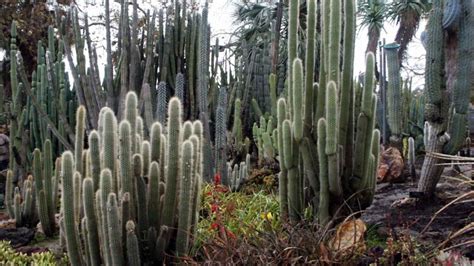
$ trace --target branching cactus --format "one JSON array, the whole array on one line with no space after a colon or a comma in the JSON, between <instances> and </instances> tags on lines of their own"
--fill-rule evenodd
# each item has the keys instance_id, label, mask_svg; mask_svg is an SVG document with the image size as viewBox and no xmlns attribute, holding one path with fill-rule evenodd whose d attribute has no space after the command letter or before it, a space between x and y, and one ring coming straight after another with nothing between
<instances>
[{"instance_id":1,"label":"branching cactus","mask_svg":"<svg viewBox=\"0 0 474 266\"><path fill-rule=\"evenodd\" d=\"M460 1L461 12L457 27L456 35L447 42L445 38L443 15L444 1L434 0L427 28L425 87L425 118L427 122L425 130L425 149L428 155L424 161L418 186L418 190L427 199L433 195L437 184L444 168L436 157L428 154L437 153L456 154L462 146L466 136L466 127L469 103L469 91L473 80L472 69L472 63L474 59L472 39L473 35L472 26L474 22L474 4L470 1ZM445 60L450 66L457 65L457 71L445 68ZM451 54L444 54L445 50ZM446 49L445 44L450 46ZM447 82L451 80L455 82Z\"/></svg>"},{"instance_id":2,"label":"branching cactus","mask_svg":"<svg viewBox=\"0 0 474 266\"><path fill-rule=\"evenodd\" d=\"M340 1L323 1L323 10L331 13L322 17L323 43L320 50L322 70L319 84L313 84L313 71L305 69L301 59L297 58L298 36L298 16L299 0L291 0L290 5L289 18L288 73L288 97L279 99L277 105L277 144L281 171L279 175L281 210L283 217L288 216L293 221L298 221L302 218L307 201L313 206L314 212L320 223L326 223L334 219L338 219L350 211L344 207L348 203L351 208L364 208L371 204L375 187L375 174L378 163L379 143L380 134L375 128L375 119L376 97L374 93L374 56L371 52L367 55L365 81L361 96L360 111L355 113L354 92L352 81L355 27L355 0ZM308 1L308 17L316 17L316 1ZM307 26L307 36L314 36L316 21L310 20ZM303 191L306 183L317 198L305 199ZM315 59L312 52L307 52L306 57L307 66L312 66ZM340 43L342 33L344 37L343 48ZM342 72L339 66L342 58ZM353 158L349 154L358 154ZM313 46L312 39L308 45Z\"/></svg>"},{"instance_id":3,"label":"branching cactus","mask_svg":"<svg viewBox=\"0 0 474 266\"><path fill-rule=\"evenodd\" d=\"M269 162L274 162L277 155L277 130L274 126L274 121L272 117L269 117L267 121L263 116L260 118L260 122L258 126L255 122L252 130L254 141L257 147L258 153L258 159L259 165L266 161Z\"/></svg>"},{"instance_id":4,"label":"branching cactus","mask_svg":"<svg viewBox=\"0 0 474 266\"><path fill-rule=\"evenodd\" d=\"M64 233L71 265L81 265L85 262L95 265L117 265L165 262L165 253L173 253L179 256L186 256L193 245L195 228L199 218L202 165L203 126L200 121L182 123L182 108L180 100L175 97L170 99L168 110L167 129L165 134L161 123L155 122L147 131L151 133L149 139L144 136L140 123L141 119L137 112L136 93L129 92L125 101L124 119L117 125L117 119L111 109L105 108L101 112L98 131L92 130L89 137L89 149L84 152L85 156L74 158L71 152L65 152L62 157L62 166ZM75 160L80 160L84 166L84 179L78 172ZM133 138L134 125L137 138Z\"/></svg>"}]
</instances>

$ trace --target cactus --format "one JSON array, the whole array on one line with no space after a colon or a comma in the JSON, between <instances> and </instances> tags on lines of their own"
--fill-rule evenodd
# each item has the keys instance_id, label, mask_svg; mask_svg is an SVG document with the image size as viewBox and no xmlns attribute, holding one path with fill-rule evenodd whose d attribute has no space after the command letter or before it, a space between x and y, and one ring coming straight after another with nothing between
<instances>
[{"instance_id":1,"label":"cactus","mask_svg":"<svg viewBox=\"0 0 474 266\"><path fill-rule=\"evenodd\" d=\"M424 141L426 153L437 153L456 154L462 146L466 135L466 128L467 112L469 104L469 84L472 80L472 63L473 58L472 49L472 30L474 6L470 1L461 1L461 14L457 26L457 38L449 42L457 42L457 50L453 51L457 53L456 61L444 54L446 41L444 37L443 24L443 1L437 0L433 2L433 7L427 27L426 59L427 65L425 73L425 104L424 108L426 121ZM425 199L431 198L434 192L444 167L439 164L439 159L432 156L425 156L418 185L418 191L422 193ZM456 77L452 76L452 71L444 71L444 60L457 65ZM451 84L446 81L445 75L451 74L450 79L457 80ZM453 4L458 1L452 1Z\"/></svg>"},{"instance_id":2,"label":"cactus","mask_svg":"<svg viewBox=\"0 0 474 266\"><path fill-rule=\"evenodd\" d=\"M411 138L408 138L408 163L410 174L413 180L417 179L416 178L415 163L416 156L415 158L415 141L413 137L409 137Z\"/></svg>"},{"instance_id":3,"label":"cactus","mask_svg":"<svg viewBox=\"0 0 474 266\"><path fill-rule=\"evenodd\" d=\"M182 145L182 149L181 154L182 154L181 165L182 177L179 188L179 201L178 214L180 218L178 221L178 229L176 241L178 255L187 254L189 247L189 234L188 230L191 225L191 208L193 201L191 194L193 190L193 171L194 171L193 158L194 153L193 150L193 143L187 139Z\"/></svg>"},{"instance_id":4,"label":"cactus","mask_svg":"<svg viewBox=\"0 0 474 266\"><path fill-rule=\"evenodd\" d=\"M15 219L15 222L18 227L27 225L30 226L34 226L36 222L36 214L35 207L33 203L35 199L35 195L33 193L33 180L30 175L26 181L25 179L21 192L19 187L13 187L13 173L10 169L7 172L6 184L5 197L5 204L7 208L8 214L10 218Z\"/></svg>"},{"instance_id":5,"label":"cactus","mask_svg":"<svg viewBox=\"0 0 474 266\"><path fill-rule=\"evenodd\" d=\"M140 260L138 241L135 231L135 224L131 221L127 221L126 227L127 235L127 253L128 265L133 266L137 266L141 265Z\"/></svg>"},{"instance_id":6,"label":"cactus","mask_svg":"<svg viewBox=\"0 0 474 266\"><path fill-rule=\"evenodd\" d=\"M258 152L258 161L261 165L264 161L271 162L275 161L277 154L277 143L272 140L277 139L277 131L274 130L273 125L273 117L269 117L268 120L261 116L259 125L256 123L254 123L253 132L253 139L256 144Z\"/></svg>"},{"instance_id":7,"label":"cactus","mask_svg":"<svg viewBox=\"0 0 474 266\"><path fill-rule=\"evenodd\" d=\"M228 163L228 165L227 174L230 179L230 186L233 191L238 191L241 187L249 175L251 171L250 158L250 154L247 154L246 159L246 161L239 164L237 163L232 167L231 163Z\"/></svg>"},{"instance_id":8,"label":"cactus","mask_svg":"<svg viewBox=\"0 0 474 266\"><path fill-rule=\"evenodd\" d=\"M398 58L398 52L399 44L388 44L384 46L384 48L387 59L388 77L388 84L387 95L386 99L388 104L387 105L387 121L392 135L391 140L395 142L400 142L400 136L402 132L402 107L401 103L402 99L402 88L400 82L400 64Z\"/></svg>"},{"instance_id":9,"label":"cactus","mask_svg":"<svg viewBox=\"0 0 474 266\"><path fill-rule=\"evenodd\" d=\"M330 16L322 16L323 44L319 54L324 55L319 87L312 84L313 71L305 71L301 60L296 53L299 0L291 0L290 4L289 33L289 47L288 54L289 62L288 89L287 98L281 98L277 105L277 142L281 172L279 172L281 211L284 218L287 214L292 221L298 221L302 218L304 206L303 194L306 176L314 195L320 197L309 202L320 204L312 206L321 224L328 223L332 218L337 219L347 211L341 203L347 201L351 207L364 208L371 204L373 196L375 174L378 152L378 134L375 127L374 62L374 54L368 53L367 61L366 79L362 93L360 109L357 113L356 126L350 116L354 111L356 101L352 101L354 93L351 82L353 61L355 16L354 0L346 0L342 9L339 1L323 2L324 14L330 12ZM343 72L339 74L340 56L340 40L342 31L349 41L345 41L342 57L344 63ZM315 16L315 2L310 1L308 10L308 17ZM306 65L313 65L307 61L314 61L314 54L306 52ZM309 37L315 30L315 23L310 22L307 29ZM348 154L353 151L358 155L353 162L348 162L353 159ZM316 108L309 103L318 98ZM307 45L312 46L312 40L307 40ZM299 166L301 157L303 168ZM355 138L352 132L355 128ZM312 90L319 88L318 92Z\"/></svg>"},{"instance_id":10,"label":"cactus","mask_svg":"<svg viewBox=\"0 0 474 266\"><path fill-rule=\"evenodd\" d=\"M216 172L220 173L222 180L222 184L226 185L230 185L226 170L227 160L227 123L226 119L227 97L227 92L225 87L222 87L219 92L219 98L217 107L216 112L215 140L215 160Z\"/></svg>"},{"instance_id":11,"label":"cactus","mask_svg":"<svg viewBox=\"0 0 474 266\"><path fill-rule=\"evenodd\" d=\"M95 182L92 177L86 177L83 181L76 169L72 153L67 151L63 156L62 164L64 191L63 198L71 201L67 203L63 202L64 232L72 264L87 262L92 265L106 264L123 265L127 262L133 265L143 262L150 263L163 261L165 252L175 252L180 256L186 256L193 243L192 235L199 218L200 193L202 170L202 122L192 122L181 123L182 107L178 98L172 98L168 107L169 115L167 133L162 133L161 125L157 122L150 127L150 140L138 133L137 147L145 147L132 154L131 122L127 117L127 112L117 128L116 116L108 107L101 111L101 129L91 131L89 138L90 142L90 149L99 149L102 163L87 159L80 158L86 166L86 175L95 176L95 171L100 170L100 187L94 187ZM149 169L147 184L144 178L143 169ZM114 158L117 156L116 164L107 163L107 158ZM184 131L189 135L186 140L182 140ZM141 120L141 116L133 116L137 121ZM120 143L116 141L117 133L120 137ZM129 94L129 99L137 96ZM139 228L135 230L135 220ZM81 181L82 186L75 183ZM178 228L176 232L170 228ZM90 154L89 150L83 154ZM167 164L166 168L160 165Z\"/></svg>"},{"instance_id":12,"label":"cactus","mask_svg":"<svg viewBox=\"0 0 474 266\"><path fill-rule=\"evenodd\" d=\"M73 156L71 152L67 151L62 156L62 161L61 165L62 171L62 185L63 183L62 204L63 204L62 209L64 213L64 225L67 247L68 254L70 261L72 265L82 265L82 259L80 253L79 246L78 231L77 224L79 220L79 217L76 217L75 208L75 202L73 185L74 169L75 169L74 160Z\"/></svg>"}]
</instances>

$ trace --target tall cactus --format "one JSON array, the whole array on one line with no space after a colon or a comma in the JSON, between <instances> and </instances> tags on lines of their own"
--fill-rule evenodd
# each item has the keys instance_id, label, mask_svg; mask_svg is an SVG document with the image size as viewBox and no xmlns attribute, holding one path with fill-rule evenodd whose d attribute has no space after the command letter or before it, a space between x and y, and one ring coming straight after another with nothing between
<instances>
[{"instance_id":1,"label":"tall cactus","mask_svg":"<svg viewBox=\"0 0 474 266\"><path fill-rule=\"evenodd\" d=\"M63 198L69 202L63 202L64 230L70 258L74 266L86 261L92 265L123 265L127 262L134 265L140 262L151 263L163 261L165 252L173 252L180 256L186 256L193 244L193 229L198 221L202 170L202 122L182 122L182 106L178 98L174 97L170 101L168 111L169 117L166 133L162 132L161 125L156 121L149 130L150 140L141 135L137 147L151 147L132 151L131 124L127 112L118 127L114 113L108 108L102 111L99 131L92 130L89 137L90 150L83 152L88 155L94 149L99 149L102 163L89 159L78 158L86 165L83 171L87 177L83 180L76 168L72 152L64 153L61 166L63 179ZM95 186L96 171L100 171L99 187ZM144 174L144 165L148 165L149 173ZM129 93L128 99L136 97L134 93ZM142 120L140 116L132 115L137 121ZM115 157L115 163L106 162ZM149 154L142 155L147 148ZM185 131L188 136L183 142ZM83 186L76 185L78 180ZM135 231L135 223L139 226ZM119 135L120 143L116 140Z\"/></svg>"},{"instance_id":2,"label":"tall cactus","mask_svg":"<svg viewBox=\"0 0 474 266\"><path fill-rule=\"evenodd\" d=\"M402 100L402 90L400 72L400 64L398 58L398 52L399 44L388 44L384 46L385 53L387 57L388 79L387 98L386 96L387 104L387 121L390 129L391 135L391 141L396 142L400 142L400 136L402 132L402 108L401 104Z\"/></svg>"},{"instance_id":3,"label":"tall cactus","mask_svg":"<svg viewBox=\"0 0 474 266\"><path fill-rule=\"evenodd\" d=\"M227 91L225 87L221 87L219 93L218 102L216 110L215 136L215 140L214 144L215 148L215 160L216 172L221 174L222 179L222 183L225 185L230 185L227 175L227 121L226 117L227 101Z\"/></svg>"},{"instance_id":4,"label":"tall cactus","mask_svg":"<svg viewBox=\"0 0 474 266\"><path fill-rule=\"evenodd\" d=\"M288 52L289 64L288 89L287 98L281 98L278 102L277 121L278 150L280 157L280 198L282 215L287 214L292 221L299 221L302 217L305 199L303 193L305 184L308 184L318 198L309 200L321 223L328 223L334 215L345 213L342 203L348 200L349 206L368 207L372 199L375 181L375 172L377 165L379 135L375 129L374 62L374 56L370 52L367 56L366 79L362 94L362 101L355 126L350 116L354 111L354 90L351 83L354 45L355 17L354 0L345 0L343 9L338 1L324 2L325 12L330 12L330 16L322 16L322 30L325 34L324 43L319 53L328 57L323 60L325 71L321 73L319 86L312 84L313 71L305 71L301 60L296 53L299 0L290 0L289 37L289 48ZM316 16L316 1L308 1L308 17ZM315 23L310 22L307 29L309 37L315 30ZM313 53L306 53L307 67L314 59ZM353 150L358 155L353 162L349 162L352 158L346 154ZM342 57L340 40L342 33L348 38L344 40ZM317 106L313 107L310 103L317 97ZM341 57L344 67L340 73L340 61ZM312 47L312 40L308 40L308 45ZM300 167L300 160L303 164L303 168ZM360 201L364 204L357 205Z\"/></svg>"},{"instance_id":5,"label":"tall cactus","mask_svg":"<svg viewBox=\"0 0 474 266\"><path fill-rule=\"evenodd\" d=\"M444 5L442 0L434 0L427 28L426 58L425 85L425 118L427 122L425 137L425 149L427 154L436 153L443 153L454 154L458 152L465 138L469 97L470 83L472 82L472 62L474 58L472 38L472 26L474 22L474 4L470 1L461 1L461 13L455 37L451 38L449 42L445 39L443 27L443 11ZM422 192L426 199L433 195L444 167L439 164L439 160L434 156L425 156L417 191ZM457 72L450 69L445 70L445 61L457 66ZM451 43L449 49L444 49L447 43ZM448 51L452 54L457 53L456 57L444 52ZM448 78L456 82L447 82ZM455 78L452 73L457 74Z\"/></svg>"}]
</instances>

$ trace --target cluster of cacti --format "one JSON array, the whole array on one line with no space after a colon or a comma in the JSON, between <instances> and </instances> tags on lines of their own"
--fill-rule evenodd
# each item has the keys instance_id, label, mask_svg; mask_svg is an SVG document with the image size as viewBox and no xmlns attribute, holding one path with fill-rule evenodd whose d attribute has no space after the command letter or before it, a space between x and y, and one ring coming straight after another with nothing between
<instances>
[{"instance_id":1,"label":"cluster of cacti","mask_svg":"<svg viewBox=\"0 0 474 266\"><path fill-rule=\"evenodd\" d=\"M250 154L247 154L246 157L245 161L244 161L239 164L234 164L233 167L231 163L227 163L227 176L228 176L230 180L230 184L229 185L232 191L238 191L251 172L251 169Z\"/></svg>"},{"instance_id":2,"label":"cluster of cacti","mask_svg":"<svg viewBox=\"0 0 474 266\"><path fill-rule=\"evenodd\" d=\"M445 16L443 15L444 1L440 0L434 0L432 10L427 27L425 83L425 105L424 110L427 123L425 131L425 149L428 154L433 152L451 154L456 154L462 146L465 140L467 132L466 128L469 105L469 92L471 87L472 75L473 45L472 41L473 35L471 26L474 22L474 6L471 1L463 1L459 3L461 10L459 18L456 23L457 28L456 35L451 35L449 43L445 40L444 23ZM428 197L433 194L444 167L439 164L439 159L433 156L426 156L424 161L418 186L418 190ZM451 66L456 66L457 71L450 71L453 69L445 69L445 63ZM452 54L445 54L446 45L451 45L448 51ZM455 50L452 43L456 43Z\"/></svg>"},{"instance_id":3,"label":"cluster of cacti","mask_svg":"<svg viewBox=\"0 0 474 266\"><path fill-rule=\"evenodd\" d=\"M138 113L138 101L135 93L128 92L125 102L124 119L118 123L115 115L110 108L103 108L100 112L98 124L99 128L90 132L88 137L89 149L83 150L85 115L85 108L81 106L77 112L78 120L76 146L74 153L67 151L62 155L61 166L63 191L62 196L62 220L68 254L72 265L81 265L85 263L93 265L141 265L141 263L164 262L165 252L172 252L179 256L187 255L192 245L192 234L199 217L199 211L202 168L202 139L203 127L200 121L182 123L182 107L179 98L173 98L169 101L167 127L155 121L149 129L150 135L149 141L143 134L143 122Z\"/></svg>"},{"instance_id":4,"label":"cluster of cacti","mask_svg":"<svg viewBox=\"0 0 474 266\"><path fill-rule=\"evenodd\" d=\"M314 198L308 199L321 223L327 223L332 217L336 218L344 212L344 206L363 208L369 206L372 200L375 188L375 174L378 161L380 132L375 129L375 119L376 97L374 93L374 57L372 53L367 54L365 81L361 96L360 108L355 112L355 95L352 82L355 35L355 0L345 0L342 8L340 1L325 0L321 4L323 16L321 22L322 40L320 52L320 73L319 84L313 84L315 53L316 9L316 1L308 1L307 42L305 64L304 69L301 59L297 58L299 12L299 0L291 0L289 9L288 58L289 62L287 98L278 99L277 113L278 146L281 172L279 174L279 188L281 212L283 216L288 214L291 220L297 221L302 218L306 201L304 195L305 184L309 184ZM341 36L344 41L341 48ZM352 154L357 154L353 159Z\"/></svg>"},{"instance_id":5,"label":"cluster of cacti","mask_svg":"<svg viewBox=\"0 0 474 266\"><path fill-rule=\"evenodd\" d=\"M8 169L6 178L5 201L4 203L6 207L9 217L15 220L17 227L26 225L31 226L36 226L37 216L35 205L35 198L33 184L33 177L29 176L26 180L24 180L20 190L18 186L14 188L13 183L13 172Z\"/></svg>"},{"instance_id":6,"label":"cluster of cacti","mask_svg":"<svg viewBox=\"0 0 474 266\"><path fill-rule=\"evenodd\" d=\"M270 113L276 113L276 104L277 86L277 76L273 75L273 79L271 82L271 66L270 43L269 35L261 35L259 40L254 40L254 43L248 43L244 40L236 50L236 66L233 84L232 94L241 101L242 127L244 131L249 132L252 127L254 122L259 120L260 116Z\"/></svg>"},{"instance_id":7,"label":"cluster of cacti","mask_svg":"<svg viewBox=\"0 0 474 266\"><path fill-rule=\"evenodd\" d=\"M270 116L267 121L263 116L261 116L259 125L255 122L252 130L254 142L257 148L258 160L260 164L265 161L272 162L275 160L278 153L277 151L278 143L278 131L274 124L273 117Z\"/></svg>"},{"instance_id":8,"label":"cluster of cacti","mask_svg":"<svg viewBox=\"0 0 474 266\"><path fill-rule=\"evenodd\" d=\"M13 172L15 182L31 170L31 162L35 160L32 155L35 148L41 148L47 140L51 148L51 158L55 158L65 148L70 148L74 134L71 130L71 125L75 123L73 114L71 110L75 109L75 90L70 90L68 79L64 69L63 56L62 51L64 46L62 42L56 43L53 27L49 27L48 36L48 48L44 48L41 42L38 42L37 71L33 72L30 82L25 72L24 62L20 53L16 48L16 22L13 21L11 31L11 53L10 74L12 95L10 107L8 111L10 119L10 135L11 139L10 152L10 168Z\"/></svg>"},{"instance_id":9,"label":"cluster of cacti","mask_svg":"<svg viewBox=\"0 0 474 266\"><path fill-rule=\"evenodd\" d=\"M37 204L37 208L41 224L44 234L48 237L52 237L56 230L55 213L56 213L58 197L58 184L60 176L59 160L56 165L56 170L53 174L54 165L53 167L52 146L50 140L45 140L43 147L43 154L39 149L35 149L33 156L33 173L35 188L35 193Z\"/></svg>"}]
</instances>

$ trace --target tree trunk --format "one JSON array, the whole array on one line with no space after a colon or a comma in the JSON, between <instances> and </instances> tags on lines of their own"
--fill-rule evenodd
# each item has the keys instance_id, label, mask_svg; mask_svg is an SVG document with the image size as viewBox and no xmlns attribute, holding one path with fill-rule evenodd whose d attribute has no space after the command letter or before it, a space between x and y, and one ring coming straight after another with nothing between
<instances>
[{"instance_id":1,"label":"tree trunk","mask_svg":"<svg viewBox=\"0 0 474 266\"><path fill-rule=\"evenodd\" d=\"M400 24L394 41L401 45L400 46L398 53L399 62L401 66L405 57L408 46L416 32L417 31L420 19L420 14L419 14L413 10L409 10L400 15Z\"/></svg>"},{"instance_id":2,"label":"tree trunk","mask_svg":"<svg viewBox=\"0 0 474 266\"><path fill-rule=\"evenodd\" d=\"M380 36L380 29L374 28L376 27L371 27L370 29L369 27L368 38L368 42L366 50L366 55L368 52L372 52L376 57L377 51L378 43Z\"/></svg>"},{"instance_id":3,"label":"tree trunk","mask_svg":"<svg viewBox=\"0 0 474 266\"><path fill-rule=\"evenodd\" d=\"M374 53L374 58L376 58L380 36L380 29L373 27L369 27L368 38L368 42L366 50L366 54L370 52ZM377 61L375 59L375 74L376 80L379 80L379 76L378 65Z\"/></svg>"}]
</instances>

